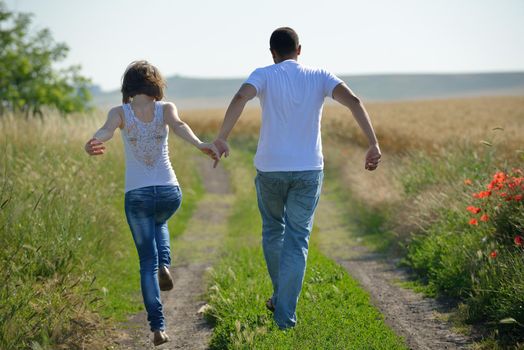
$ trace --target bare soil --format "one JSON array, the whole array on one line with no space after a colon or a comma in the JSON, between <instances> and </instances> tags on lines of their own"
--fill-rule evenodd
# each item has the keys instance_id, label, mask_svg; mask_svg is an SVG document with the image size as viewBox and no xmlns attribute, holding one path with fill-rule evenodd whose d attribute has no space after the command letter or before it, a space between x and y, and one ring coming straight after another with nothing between
<instances>
[{"instance_id":1,"label":"bare soil","mask_svg":"<svg viewBox=\"0 0 524 350\"><path fill-rule=\"evenodd\" d=\"M152 342L152 334L149 329L146 312L144 311L131 317L128 321L122 325L122 333L118 341L118 349L124 350L163 349L206 349L212 332L212 328L198 311L205 303L204 299L206 270L212 265L226 231L226 223L231 201L229 181L226 171L220 166L215 169L211 169L211 162L200 158L197 165L202 178L206 193L199 203L184 233L172 242L172 264L170 271L174 279L174 287L171 291L161 292L161 298L163 303L166 326L166 331L171 341L155 348Z\"/></svg>"},{"instance_id":2,"label":"bare soil","mask_svg":"<svg viewBox=\"0 0 524 350\"><path fill-rule=\"evenodd\" d=\"M474 341L469 337L455 332L451 324L446 321L447 315L453 308L453 304L448 301L428 298L411 290L400 287L399 282L409 280L409 275L406 270L397 267L397 262L387 258L383 255L374 253L360 243L355 233L356 227L345 217L344 211L329 192L323 195L318 208L315 221L319 229L315 238L323 252L334 259L349 272L370 295L373 303L383 314L386 322L396 333L404 338L409 348L416 350L443 350L468 349Z\"/></svg>"}]
</instances>

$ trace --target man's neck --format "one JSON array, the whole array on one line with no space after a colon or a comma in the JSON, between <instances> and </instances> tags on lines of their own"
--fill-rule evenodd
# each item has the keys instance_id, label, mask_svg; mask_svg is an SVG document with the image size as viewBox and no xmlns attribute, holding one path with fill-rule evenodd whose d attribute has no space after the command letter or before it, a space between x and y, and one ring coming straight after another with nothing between
<instances>
[{"instance_id":1,"label":"man's neck","mask_svg":"<svg viewBox=\"0 0 524 350\"><path fill-rule=\"evenodd\" d=\"M298 60L298 56L296 55L289 55L287 56L279 57L275 59L275 63L279 63L283 62L287 60L292 60L296 61Z\"/></svg>"}]
</instances>

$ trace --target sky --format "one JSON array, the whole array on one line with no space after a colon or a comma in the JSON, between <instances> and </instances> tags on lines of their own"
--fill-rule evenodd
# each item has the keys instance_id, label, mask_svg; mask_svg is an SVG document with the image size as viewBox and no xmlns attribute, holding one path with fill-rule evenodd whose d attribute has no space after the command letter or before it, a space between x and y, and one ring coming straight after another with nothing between
<instances>
[{"instance_id":1,"label":"sky","mask_svg":"<svg viewBox=\"0 0 524 350\"><path fill-rule=\"evenodd\" d=\"M133 60L146 59L156 66L166 77L177 74L188 77L246 77L255 68L272 64L269 48L269 36L276 27L291 26L299 35L303 51L298 61L306 65L325 68L336 74L435 73L524 71L524 0L436 0L432 1L410 0L294 0L290 1L280 0L251 1L247 0L89 0L4 0L10 10L33 13L33 29L49 28L55 40L66 43L71 50L62 65L80 64L84 75L105 90L118 89L126 66Z\"/></svg>"}]
</instances>

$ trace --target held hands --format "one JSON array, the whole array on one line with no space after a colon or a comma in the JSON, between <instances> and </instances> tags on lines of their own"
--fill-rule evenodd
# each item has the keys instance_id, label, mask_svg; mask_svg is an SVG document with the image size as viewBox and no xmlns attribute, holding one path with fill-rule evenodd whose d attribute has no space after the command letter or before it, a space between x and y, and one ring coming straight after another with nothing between
<instances>
[{"instance_id":1,"label":"held hands","mask_svg":"<svg viewBox=\"0 0 524 350\"><path fill-rule=\"evenodd\" d=\"M380 161L381 156L381 152L379 147L378 144L376 144L369 147L367 152L366 154L365 165L365 169L371 171L375 170L377 168Z\"/></svg>"},{"instance_id":2,"label":"held hands","mask_svg":"<svg viewBox=\"0 0 524 350\"><path fill-rule=\"evenodd\" d=\"M213 143L217 149L218 151L218 159L215 159L215 161L212 168L216 168L217 165L219 161L223 154L226 157L230 156L229 155L229 147L226 141L222 139L217 138Z\"/></svg>"},{"instance_id":3,"label":"held hands","mask_svg":"<svg viewBox=\"0 0 524 350\"><path fill-rule=\"evenodd\" d=\"M214 165L215 164L217 164L220 158L220 154L216 146L212 143L200 143L197 147L200 151L207 155L215 161Z\"/></svg>"},{"instance_id":4,"label":"held hands","mask_svg":"<svg viewBox=\"0 0 524 350\"><path fill-rule=\"evenodd\" d=\"M104 143L100 141L95 138L92 138L86 143L84 148L87 153L91 156L101 155L105 153L105 148Z\"/></svg>"}]
</instances>

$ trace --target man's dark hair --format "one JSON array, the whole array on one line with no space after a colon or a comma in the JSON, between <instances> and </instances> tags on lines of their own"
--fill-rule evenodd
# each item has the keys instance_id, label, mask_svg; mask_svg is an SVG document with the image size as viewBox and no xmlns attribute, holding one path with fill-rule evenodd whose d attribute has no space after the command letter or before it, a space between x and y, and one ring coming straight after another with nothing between
<instances>
[{"instance_id":1,"label":"man's dark hair","mask_svg":"<svg viewBox=\"0 0 524 350\"><path fill-rule=\"evenodd\" d=\"M295 52L299 45L299 39L297 34L292 28L286 27L282 27L275 30L272 34L270 38L270 48L276 52L280 56L285 56Z\"/></svg>"}]
</instances>

